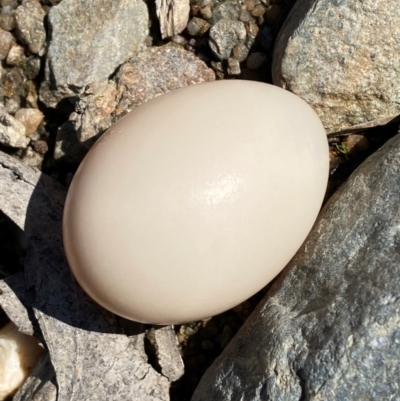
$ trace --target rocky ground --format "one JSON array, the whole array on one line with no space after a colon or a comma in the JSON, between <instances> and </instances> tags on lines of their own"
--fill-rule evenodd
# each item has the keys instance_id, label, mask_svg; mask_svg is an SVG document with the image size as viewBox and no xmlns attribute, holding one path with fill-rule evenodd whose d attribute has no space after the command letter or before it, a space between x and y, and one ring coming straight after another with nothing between
<instances>
[{"instance_id":1,"label":"rocky ground","mask_svg":"<svg viewBox=\"0 0 400 401\"><path fill-rule=\"evenodd\" d=\"M59 400L84 399L97 386L71 385L80 376L70 368L76 362L90 377L92 364L75 356L79 350L76 345L68 350L77 358L73 363L56 349L55 333L64 333L82 341L107 342L116 348L127 346L103 334L110 319L116 333L130 333L136 341L131 359L142 361L131 366L138 379L114 399L157 399L179 401L190 400L204 372L213 364L194 395L193 400L288 399L397 399L400 395L398 386L379 387L368 375L375 370L387 369L386 381L398 374L399 366L388 354L399 351L399 295L389 282L397 283L395 262L399 254L399 217L394 200L399 193L398 168L397 119L400 102L400 12L394 0L360 2L317 0L312 8L306 0L202 0L167 2L91 0L0 0L0 151L12 157L15 162L3 161L2 167L14 172L27 185L21 198L22 210L39 179L21 166L34 167L49 176L57 194L64 195L80 162L95 141L119 118L152 98L175 89L217 79L245 79L276 84L304 98L318 113L329 135L331 169L324 210L317 230L346 232L344 239L333 236L314 246L329 249L316 263L304 250L277 282L234 309L208 320L174 327L178 346L167 345L172 332L161 335L157 328L146 326L137 331L128 323L98 316L89 306L87 312L97 323L96 338L81 333L81 322L45 308L44 299L21 303L37 317L25 326L43 340L50 351L51 362L44 360L40 369L52 372L42 377L42 389L37 391L43 401L57 399L52 389L57 381ZM37 268L29 240L34 232L37 249L44 250L40 232L24 230L4 194L0 206L0 276L13 289L14 278ZM306 294L296 287L296 265L307 265L312 276L317 262L345 277L344 283L337 277ZM387 299L387 311L367 309L367 301L353 296L349 288L365 286L370 298L369 303ZM63 210L39 192L44 230L50 216ZM161 361L160 356L163 345L171 356L175 347L178 353L175 368ZM274 320L273 311L284 317L303 314L311 318L282 324ZM278 304L283 304L291 290L299 294L288 311L273 309ZM337 332L325 337L315 327L316 321L325 326L325 335L335 323L342 328L342 338ZM128 382L131 374L115 364L115 376L108 379L116 386L118 374ZM37 382L30 381L14 398L24 400ZM364 377L351 363L343 363L344 355L366 367ZM54 241L53 267L63 258L58 242ZM375 152L393 136L383 162ZM240 351L243 343L247 349L257 336L257 343L247 360ZM360 386L340 386L337 378L347 369L346 384L355 381ZM1 176L0 191L14 190L6 175ZM10 304L3 296L0 302L9 317L20 315L10 311ZM382 277L382 287L377 284L377 265L389 270ZM355 285L353 280L368 266L369 275ZM365 261L358 240L365 237L363 248L372 254ZM317 298L322 312L315 311L307 302ZM373 344L374 353L367 346L353 347L354 338L360 343ZM345 314L354 316L358 323L344 324ZM213 363L247 320L246 324L217 361ZM365 218L365 225L356 232L349 229L359 224ZM103 388L103 394L113 395L111 385ZM362 360L361 353L370 355L374 363ZM199 120L207 125L207 115L199 115ZM77 311L83 302L79 294L76 303ZM356 311L347 308L350 302L358 306ZM380 321L374 321L373 314L382 314ZM267 343L276 351L264 352ZM99 380L104 381L107 375L99 372ZM361 208L358 212L351 210L355 203ZM152 374L136 373L145 368ZM167 12L168 5L175 8L172 14ZM338 213L343 215L340 222L335 221ZM346 261L352 265L343 273ZM385 245L394 252L384 252ZM259 311L269 309L265 316Z\"/></svg>"}]
</instances>

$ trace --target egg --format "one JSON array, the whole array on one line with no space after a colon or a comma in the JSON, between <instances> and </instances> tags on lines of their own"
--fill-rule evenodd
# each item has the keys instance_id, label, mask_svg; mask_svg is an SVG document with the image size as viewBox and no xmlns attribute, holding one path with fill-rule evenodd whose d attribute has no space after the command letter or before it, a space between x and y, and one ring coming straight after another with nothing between
<instances>
[{"instance_id":1,"label":"egg","mask_svg":"<svg viewBox=\"0 0 400 401\"><path fill-rule=\"evenodd\" d=\"M297 251L309 232L319 212L326 188L329 168L329 154L326 133L317 115L302 99L278 87L257 82L234 80L225 80L182 88L158 97L135 109L122 118L97 141L78 168L68 192L63 219L63 235L66 254L71 269L82 288L100 305L118 315L139 322L155 324L175 324L203 319L230 309L250 297L271 281L285 266Z\"/></svg>"}]
</instances>

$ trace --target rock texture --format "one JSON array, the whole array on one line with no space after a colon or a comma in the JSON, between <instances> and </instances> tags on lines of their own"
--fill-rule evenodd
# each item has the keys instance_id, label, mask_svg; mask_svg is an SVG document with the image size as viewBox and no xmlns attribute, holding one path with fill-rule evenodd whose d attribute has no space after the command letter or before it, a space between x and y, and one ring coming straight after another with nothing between
<instances>
[{"instance_id":1,"label":"rock texture","mask_svg":"<svg viewBox=\"0 0 400 401\"><path fill-rule=\"evenodd\" d=\"M203 377L191 401L236 401L241 400L264 401L333 400L398 400L400 395L400 254L400 211L398 203L400 191L400 135L396 135L361 165L333 196L323 210L313 230L301 249L277 279L265 297L232 341Z\"/></svg>"},{"instance_id":2,"label":"rock texture","mask_svg":"<svg viewBox=\"0 0 400 401\"><path fill-rule=\"evenodd\" d=\"M186 27L189 18L190 6L190 0L156 0L156 10L158 19L159 19L162 38L170 37L178 34L182 32Z\"/></svg>"},{"instance_id":3,"label":"rock texture","mask_svg":"<svg viewBox=\"0 0 400 401\"><path fill-rule=\"evenodd\" d=\"M327 131L331 133L378 125L386 122L400 114L400 9L396 0L368 0L362 1L340 0L299 0L294 6L281 31L276 43L273 64L273 77L274 83L295 93L307 101L315 110L322 120Z\"/></svg>"},{"instance_id":4,"label":"rock texture","mask_svg":"<svg viewBox=\"0 0 400 401\"><path fill-rule=\"evenodd\" d=\"M44 25L45 12L42 8L40 2L37 0L27 0L16 9L16 20L18 36L24 44L28 45L30 51L35 54L40 53L45 44L46 38L46 33Z\"/></svg>"},{"instance_id":5,"label":"rock texture","mask_svg":"<svg viewBox=\"0 0 400 401\"><path fill-rule=\"evenodd\" d=\"M210 35L209 44L212 51L217 58L221 60L225 60L229 58L234 47L239 44L244 42L246 38L246 29L244 23L240 21L236 21L227 19L222 19L215 24L210 30Z\"/></svg>"},{"instance_id":6,"label":"rock texture","mask_svg":"<svg viewBox=\"0 0 400 401\"><path fill-rule=\"evenodd\" d=\"M63 0L59 5L52 7L49 13L49 23L51 31L51 40L49 46L46 67L46 79L54 89L66 89L75 90L81 88L90 83L106 79L113 73L118 66L127 60L144 47L144 42L148 33L148 12L146 4L141 0L123 0L119 1L105 0L95 0L82 2L81 0Z\"/></svg>"},{"instance_id":7,"label":"rock texture","mask_svg":"<svg viewBox=\"0 0 400 401\"><path fill-rule=\"evenodd\" d=\"M15 148L25 148L31 140L26 136L26 131L25 127L22 123L18 121L12 116L6 112L3 105L3 107L0 107L0 144Z\"/></svg>"},{"instance_id":8,"label":"rock texture","mask_svg":"<svg viewBox=\"0 0 400 401\"><path fill-rule=\"evenodd\" d=\"M52 179L0 152L0 210L22 229L29 239L29 243L24 272L0 281L0 305L19 329L31 335L33 331L39 336L49 352L50 361L45 359L16 395L16 400L63 401L99 400L111 399L117 401L135 400L158 401L169 401L169 380L157 372L147 362L148 358L144 346L144 326L119 318L106 311L88 298L74 281L64 256L61 233L61 223L65 189ZM179 352L176 343L170 340L170 332L167 339L161 334L163 358L173 360Z\"/></svg>"},{"instance_id":9,"label":"rock texture","mask_svg":"<svg viewBox=\"0 0 400 401\"><path fill-rule=\"evenodd\" d=\"M131 110L155 97L176 89L186 86L214 80L215 76L213 71L202 61L193 54L179 47L169 46L153 47L140 53L121 66L113 80L108 80L89 85L87 87L77 103L75 112L70 116L70 120L59 129L55 150L55 158L71 162L79 162L97 138L116 121Z\"/></svg>"}]
</instances>

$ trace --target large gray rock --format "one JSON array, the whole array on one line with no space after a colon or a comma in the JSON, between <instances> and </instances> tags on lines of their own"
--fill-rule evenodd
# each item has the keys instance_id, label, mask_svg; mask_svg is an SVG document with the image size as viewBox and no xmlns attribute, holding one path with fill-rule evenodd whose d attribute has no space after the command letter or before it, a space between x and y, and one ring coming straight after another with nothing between
<instances>
[{"instance_id":1,"label":"large gray rock","mask_svg":"<svg viewBox=\"0 0 400 401\"><path fill-rule=\"evenodd\" d=\"M274 83L291 91L303 98L313 107L322 120L326 129L330 133L382 124L400 114L400 8L397 0L366 0L362 1L344 0L298 0L282 28L276 43L273 64L273 77Z\"/></svg>"},{"instance_id":2,"label":"large gray rock","mask_svg":"<svg viewBox=\"0 0 400 401\"><path fill-rule=\"evenodd\" d=\"M108 0L63 0L59 5L52 7L49 13L49 23L51 30L51 40L49 46L46 67L46 77L54 87L80 88L90 83L106 79L114 72L116 68L143 48L148 32L148 10L146 4L141 0L122 0L118 1Z\"/></svg>"},{"instance_id":3,"label":"large gray rock","mask_svg":"<svg viewBox=\"0 0 400 401\"><path fill-rule=\"evenodd\" d=\"M330 400L335 401L400 400L400 210L399 206L400 186L400 135L397 135L359 167L342 187L333 196L323 210L313 230L301 249L275 282L265 297L230 344L203 377L191 401L237 401L241 400L266 401Z\"/></svg>"},{"instance_id":4,"label":"large gray rock","mask_svg":"<svg viewBox=\"0 0 400 401\"><path fill-rule=\"evenodd\" d=\"M179 88L208 81L215 80L215 74L205 63L192 53L181 48L168 45L150 48L138 54L122 65L113 79L88 85L76 105L76 111L70 116L70 120L59 129L56 141L55 152L55 158L64 160L68 162L79 162L98 137L115 122L121 117L138 106L160 95ZM181 114L184 116L184 109Z\"/></svg>"}]
</instances>

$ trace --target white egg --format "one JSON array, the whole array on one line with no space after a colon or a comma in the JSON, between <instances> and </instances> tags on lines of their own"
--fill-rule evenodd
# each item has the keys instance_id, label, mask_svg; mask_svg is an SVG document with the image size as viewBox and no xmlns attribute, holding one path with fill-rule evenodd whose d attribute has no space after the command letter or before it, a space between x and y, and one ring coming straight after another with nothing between
<instances>
[{"instance_id":1,"label":"white egg","mask_svg":"<svg viewBox=\"0 0 400 401\"><path fill-rule=\"evenodd\" d=\"M72 182L65 207L63 232L66 254L71 268L80 285L95 301L116 314L141 323L170 324L192 321L212 316L235 306L254 294L274 278L291 259L307 236L319 212L327 184L329 163L326 133L317 115L302 99L275 86L249 81L230 80L206 83L177 90L146 103L122 118L101 137L82 162Z\"/></svg>"}]
</instances>

